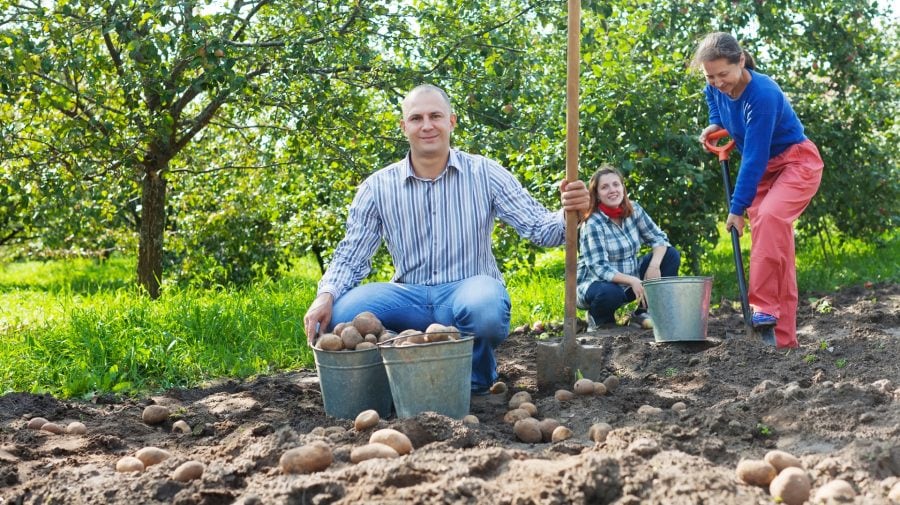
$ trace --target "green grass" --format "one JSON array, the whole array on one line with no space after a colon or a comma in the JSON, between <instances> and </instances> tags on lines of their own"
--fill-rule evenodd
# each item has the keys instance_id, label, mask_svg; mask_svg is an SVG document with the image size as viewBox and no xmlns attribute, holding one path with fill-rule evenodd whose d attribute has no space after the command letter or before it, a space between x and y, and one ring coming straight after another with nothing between
<instances>
[{"instance_id":1,"label":"green grass","mask_svg":"<svg viewBox=\"0 0 900 505\"><path fill-rule=\"evenodd\" d=\"M162 298L152 302L134 288L134 258L115 258L103 263L87 260L0 264L0 394L12 391L47 392L63 397L86 397L98 393L142 393L175 386L193 386L215 377L243 378L275 371L314 367L312 353L307 346L301 318L314 295L319 272L314 260L301 260L279 281L262 280L249 288L200 290L166 285ZM896 234L871 242L847 241L826 256L816 243L798 250L798 273L801 295L870 282L897 282L899 274L895 261L900 255ZM558 248L541 255L535 268L506 276L512 302L512 326L538 321L561 322L564 314L564 252ZM703 274L715 277L713 300L738 298L730 244L724 237L703 262Z\"/></svg>"},{"instance_id":2,"label":"green grass","mask_svg":"<svg viewBox=\"0 0 900 505\"><path fill-rule=\"evenodd\" d=\"M104 281L85 282L97 266L74 261L61 268L59 263L29 263L6 266L0 278L0 393L12 391L48 392L64 397L81 397L98 392L132 393L177 386L190 386L215 377L246 377L278 370L313 366L313 359L303 331L302 317L313 296L315 285L307 265L278 282L263 282L243 290L200 290L169 288L159 300L151 301L129 286L101 290L96 287ZM107 267L115 271L119 266L112 264ZM105 279L103 271L97 279Z\"/></svg>"}]
</instances>

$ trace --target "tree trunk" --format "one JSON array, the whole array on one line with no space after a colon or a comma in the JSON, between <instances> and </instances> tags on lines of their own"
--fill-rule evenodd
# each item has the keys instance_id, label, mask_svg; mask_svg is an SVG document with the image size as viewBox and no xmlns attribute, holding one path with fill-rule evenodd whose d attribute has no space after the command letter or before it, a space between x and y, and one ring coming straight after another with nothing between
<instances>
[{"instance_id":1,"label":"tree trunk","mask_svg":"<svg viewBox=\"0 0 900 505\"><path fill-rule=\"evenodd\" d=\"M165 212L166 194L166 181L160 174L160 167L152 166L145 166L145 175L142 181L141 216L139 242L139 253L137 270L139 283L146 291L152 299L157 299L159 295L159 288L162 277L163 243L166 216Z\"/></svg>"}]
</instances>

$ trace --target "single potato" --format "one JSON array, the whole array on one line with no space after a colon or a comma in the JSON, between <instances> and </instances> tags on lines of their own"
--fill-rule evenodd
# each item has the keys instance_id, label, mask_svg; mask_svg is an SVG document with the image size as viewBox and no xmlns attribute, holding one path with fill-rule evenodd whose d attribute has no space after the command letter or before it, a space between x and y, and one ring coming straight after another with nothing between
<instances>
[{"instance_id":1,"label":"single potato","mask_svg":"<svg viewBox=\"0 0 900 505\"><path fill-rule=\"evenodd\" d=\"M144 465L145 468L159 463L171 457L171 453L169 451L155 447L150 446L140 449L135 453L135 457L141 461Z\"/></svg>"},{"instance_id":2,"label":"single potato","mask_svg":"<svg viewBox=\"0 0 900 505\"><path fill-rule=\"evenodd\" d=\"M43 425L48 423L49 421L42 417L35 417L28 421L27 428L34 430L39 430Z\"/></svg>"},{"instance_id":3,"label":"single potato","mask_svg":"<svg viewBox=\"0 0 900 505\"><path fill-rule=\"evenodd\" d=\"M382 443L370 443L363 446L353 448L350 455L350 461L355 464L370 459L388 459L400 457L399 456L398 452L392 447Z\"/></svg>"},{"instance_id":4,"label":"single potato","mask_svg":"<svg viewBox=\"0 0 900 505\"><path fill-rule=\"evenodd\" d=\"M777 474L776 469L770 464L763 460L747 459L743 459L738 464L736 470L736 475L739 480L747 484L757 486L764 487L770 484Z\"/></svg>"},{"instance_id":5,"label":"single potato","mask_svg":"<svg viewBox=\"0 0 900 505\"><path fill-rule=\"evenodd\" d=\"M404 455L409 453L414 449L410 440L404 433L388 428L376 431L370 436L369 443L381 443L389 446L396 450L399 455Z\"/></svg>"},{"instance_id":6,"label":"single potato","mask_svg":"<svg viewBox=\"0 0 900 505\"><path fill-rule=\"evenodd\" d=\"M352 324L358 331L361 335L372 334L378 337L384 330L383 324L381 322L373 313L367 311L359 314L353 319Z\"/></svg>"},{"instance_id":7,"label":"single potato","mask_svg":"<svg viewBox=\"0 0 900 505\"><path fill-rule=\"evenodd\" d=\"M573 387L574 392L579 395L590 395L594 394L594 383L589 379L583 378L577 381L576 381Z\"/></svg>"},{"instance_id":8,"label":"single potato","mask_svg":"<svg viewBox=\"0 0 900 505\"><path fill-rule=\"evenodd\" d=\"M342 337L332 333L326 333L319 337L316 343L316 347L321 350L328 351L340 351L344 349Z\"/></svg>"},{"instance_id":9,"label":"single potato","mask_svg":"<svg viewBox=\"0 0 900 505\"><path fill-rule=\"evenodd\" d=\"M69 423L66 427L65 432L71 434L78 435L82 435L87 433L87 428L82 422L74 421L76 422Z\"/></svg>"},{"instance_id":10,"label":"single potato","mask_svg":"<svg viewBox=\"0 0 900 505\"><path fill-rule=\"evenodd\" d=\"M809 478L803 469L796 467L787 467L779 473L772 481L769 486L769 490L771 495L775 500L779 500L786 505L800 505L804 503L809 499L811 490L811 483Z\"/></svg>"},{"instance_id":11,"label":"single potato","mask_svg":"<svg viewBox=\"0 0 900 505\"><path fill-rule=\"evenodd\" d=\"M780 450L771 450L764 455L764 460L773 466L779 473L786 468L793 467L802 468L802 463L799 458L797 458L791 454Z\"/></svg>"},{"instance_id":12,"label":"single potato","mask_svg":"<svg viewBox=\"0 0 900 505\"><path fill-rule=\"evenodd\" d=\"M593 394L603 396L601 395L606 395L608 392L607 388L605 384L601 382L593 382L594 390Z\"/></svg>"},{"instance_id":13,"label":"single potato","mask_svg":"<svg viewBox=\"0 0 900 505\"><path fill-rule=\"evenodd\" d=\"M179 482L186 482L200 478L205 470L205 466L200 461L192 460L179 465L173 472L172 479Z\"/></svg>"},{"instance_id":14,"label":"single potato","mask_svg":"<svg viewBox=\"0 0 900 505\"><path fill-rule=\"evenodd\" d=\"M575 399L575 394L569 390L560 389L555 392L554 396L557 401L563 402L570 401Z\"/></svg>"},{"instance_id":15,"label":"single potato","mask_svg":"<svg viewBox=\"0 0 900 505\"><path fill-rule=\"evenodd\" d=\"M603 381L606 387L608 392L612 393L620 385L620 380L616 375L612 375L608 377Z\"/></svg>"},{"instance_id":16,"label":"single potato","mask_svg":"<svg viewBox=\"0 0 900 505\"><path fill-rule=\"evenodd\" d=\"M542 441L542 435L538 421L534 418L528 417L515 422L513 430L517 438L522 441L528 443L538 443Z\"/></svg>"},{"instance_id":17,"label":"single potato","mask_svg":"<svg viewBox=\"0 0 900 505\"><path fill-rule=\"evenodd\" d=\"M467 415L462 418L462 422L465 424L480 424L480 422L477 416L470 414L468 415Z\"/></svg>"},{"instance_id":18,"label":"single potato","mask_svg":"<svg viewBox=\"0 0 900 505\"><path fill-rule=\"evenodd\" d=\"M588 434L590 439L595 442L598 443L604 442L607 438L608 434L612 431L612 427L606 423L595 423L589 428L589 432Z\"/></svg>"},{"instance_id":19,"label":"single potato","mask_svg":"<svg viewBox=\"0 0 900 505\"><path fill-rule=\"evenodd\" d=\"M48 422L41 426L40 430L55 434L61 434L65 432L64 428L57 424L52 422Z\"/></svg>"},{"instance_id":20,"label":"single potato","mask_svg":"<svg viewBox=\"0 0 900 505\"><path fill-rule=\"evenodd\" d=\"M119 459L116 464L115 468L117 472L123 473L138 472L142 472L145 468L143 463L138 459L132 456L126 456Z\"/></svg>"},{"instance_id":21,"label":"single potato","mask_svg":"<svg viewBox=\"0 0 900 505\"><path fill-rule=\"evenodd\" d=\"M364 341L362 334L353 326L347 326L342 332L340 338L344 349L351 350L355 350L357 346Z\"/></svg>"},{"instance_id":22,"label":"single potato","mask_svg":"<svg viewBox=\"0 0 900 505\"><path fill-rule=\"evenodd\" d=\"M509 401L508 405L510 409L514 409L519 408L520 405L525 402L533 402L531 395L526 391L521 391L512 395Z\"/></svg>"},{"instance_id":23,"label":"single potato","mask_svg":"<svg viewBox=\"0 0 900 505\"><path fill-rule=\"evenodd\" d=\"M354 428L358 431L363 431L378 424L380 417L377 411L372 409L361 412L355 419Z\"/></svg>"},{"instance_id":24,"label":"single potato","mask_svg":"<svg viewBox=\"0 0 900 505\"><path fill-rule=\"evenodd\" d=\"M142 419L145 424L152 425L160 424L167 420L170 414L169 408L161 405L150 405L145 407L142 413Z\"/></svg>"},{"instance_id":25,"label":"single potato","mask_svg":"<svg viewBox=\"0 0 900 505\"><path fill-rule=\"evenodd\" d=\"M533 403L529 402L522 402L518 408L526 411L531 417L535 417L538 413L538 409Z\"/></svg>"},{"instance_id":26,"label":"single potato","mask_svg":"<svg viewBox=\"0 0 900 505\"><path fill-rule=\"evenodd\" d=\"M306 445L288 450L281 457L279 462L282 472L286 474L298 474L311 473L324 470L330 466L333 461L333 454L331 448L327 443L320 441L315 441Z\"/></svg>"},{"instance_id":27,"label":"single potato","mask_svg":"<svg viewBox=\"0 0 900 505\"><path fill-rule=\"evenodd\" d=\"M845 480L837 479L829 482L819 488L815 494L814 503L824 503L845 502L852 503L857 495L855 490L850 483Z\"/></svg>"},{"instance_id":28,"label":"single potato","mask_svg":"<svg viewBox=\"0 0 900 505\"><path fill-rule=\"evenodd\" d=\"M561 425L553 430L551 437L551 441L554 443L566 440L572 437L573 431L567 427Z\"/></svg>"}]
</instances>

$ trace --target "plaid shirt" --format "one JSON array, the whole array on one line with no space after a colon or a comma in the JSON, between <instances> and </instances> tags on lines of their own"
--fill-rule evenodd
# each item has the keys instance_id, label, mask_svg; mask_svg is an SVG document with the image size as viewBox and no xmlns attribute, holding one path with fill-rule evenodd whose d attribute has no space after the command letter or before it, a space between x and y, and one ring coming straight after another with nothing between
<instances>
[{"instance_id":1,"label":"plaid shirt","mask_svg":"<svg viewBox=\"0 0 900 505\"><path fill-rule=\"evenodd\" d=\"M551 212L530 196L513 175L496 162L483 157L451 149L447 169L435 180L419 178L415 175L407 157L374 173L361 184L349 209L346 235L335 250L332 261L319 283L318 293L329 292L336 299L362 281L370 273L372 257L383 240L392 258L395 271L393 282L427 285L435 285L457 281L477 275L487 275L502 281L502 276L492 252L492 232L497 218L511 226L523 237L540 246L561 245L565 239L565 219L562 211Z\"/></svg>"},{"instance_id":2,"label":"plaid shirt","mask_svg":"<svg viewBox=\"0 0 900 505\"><path fill-rule=\"evenodd\" d=\"M593 282L602 281L610 282L617 272L637 277L639 273L638 254L643 243L652 247L670 245L666 235L653 221L638 203L632 202L634 209L633 215L623 220L621 227L617 225L608 216L597 210L581 225L579 240L579 252L577 274L577 298L581 304L589 287Z\"/></svg>"}]
</instances>

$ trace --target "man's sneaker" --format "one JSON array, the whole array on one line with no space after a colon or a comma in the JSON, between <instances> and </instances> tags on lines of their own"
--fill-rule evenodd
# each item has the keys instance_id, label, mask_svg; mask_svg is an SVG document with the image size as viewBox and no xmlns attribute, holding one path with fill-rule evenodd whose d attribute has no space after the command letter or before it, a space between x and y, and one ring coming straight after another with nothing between
<instances>
[{"instance_id":1,"label":"man's sneaker","mask_svg":"<svg viewBox=\"0 0 900 505\"><path fill-rule=\"evenodd\" d=\"M635 311L632 315L630 319L630 323L641 328L646 329L653 329L653 322L648 312L644 311L640 312Z\"/></svg>"},{"instance_id":2,"label":"man's sneaker","mask_svg":"<svg viewBox=\"0 0 900 505\"><path fill-rule=\"evenodd\" d=\"M769 314L761 312L754 312L752 316L752 325L754 328L758 328L771 327L776 325L777 319L773 316Z\"/></svg>"}]
</instances>

